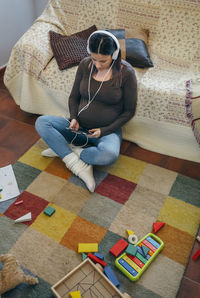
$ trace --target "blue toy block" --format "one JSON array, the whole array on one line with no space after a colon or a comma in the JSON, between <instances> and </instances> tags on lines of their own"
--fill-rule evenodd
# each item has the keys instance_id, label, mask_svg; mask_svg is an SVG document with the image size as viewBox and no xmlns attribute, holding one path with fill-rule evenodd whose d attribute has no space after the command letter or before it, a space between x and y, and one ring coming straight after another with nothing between
<instances>
[{"instance_id":1,"label":"blue toy block","mask_svg":"<svg viewBox=\"0 0 200 298\"><path fill-rule=\"evenodd\" d=\"M99 258L99 259L104 260L104 256L101 254L97 252L95 252L94 255Z\"/></svg>"},{"instance_id":2,"label":"blue toy block","mask_svg":"<svg viewBox=\"0 0 200 298\"><path fill-rule=\"evenodd\" d=\"M52 215L55 211L55 209L50 206L49 206L44 210L44 214L49 215L47 216L52 216Z\"/></svg>"},{"instance_id":3,"label":"blue toy block","mask_svg":"<svg viewBox=\"0 0 200 298\"><path fill-rule=\"evenodd\" d=\"M120 284L116 276L110 266L105 266L104 268L104 272L108 279L109 279L117 288Z\"/></svg>"}]
</instances>

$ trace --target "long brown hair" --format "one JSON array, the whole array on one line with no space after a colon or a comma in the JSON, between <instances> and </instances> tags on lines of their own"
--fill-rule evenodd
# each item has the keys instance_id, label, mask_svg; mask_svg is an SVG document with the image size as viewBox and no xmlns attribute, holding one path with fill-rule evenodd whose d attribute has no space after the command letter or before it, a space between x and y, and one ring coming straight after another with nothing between
<instances>
[{"instance_id":1,"label":"long brown hair","mask_svg":"<svg viewBox=\"0 0 200 298\"><path fill-rule=\"evenodd\" d=\"M94 34L90 37L89 44L89 48L91 52L98 54L107 55L112 55L116 51L117 47L117 46L113 38L103 33L96 33L98 34ZM112 69L112 80L114 85L118 87L121 86L122 79L121 68L121 50L119 50L118 56L116 60L113 60L114 62ZM93 73L94 73L98 71L94 64ZM92 64L91 62L90 66L90 68Z\"/></svg>"}]
</instances>

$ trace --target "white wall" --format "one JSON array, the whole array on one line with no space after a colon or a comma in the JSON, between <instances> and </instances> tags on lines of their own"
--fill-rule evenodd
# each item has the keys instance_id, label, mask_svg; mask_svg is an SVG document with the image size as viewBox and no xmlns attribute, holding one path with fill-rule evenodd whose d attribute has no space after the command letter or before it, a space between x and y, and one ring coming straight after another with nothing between
<instances>
[{"instance_id":1,"label":"white wall","mask_svg":"<svg viewBox=\"0 0 200 298\"><path fill-rule=\"evenodd\" d=\"M11 51L14 45L17 41L29 28L33 23L36 18L40 15L48 2L48 0L0 0L0 68L7 64Z\"/></svg>"}]
</instances>

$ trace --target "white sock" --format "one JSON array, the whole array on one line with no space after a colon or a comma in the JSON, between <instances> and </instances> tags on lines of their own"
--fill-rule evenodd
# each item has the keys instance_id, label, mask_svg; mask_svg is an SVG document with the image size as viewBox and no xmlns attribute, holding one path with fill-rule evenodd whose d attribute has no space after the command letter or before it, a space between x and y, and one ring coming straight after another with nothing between
<instances>
[{"instance_id":1,"label":"white sock","mask_svg":"<svg viewBox=\"0 0 200 298\"><path fill-rule=\"evenodd\" d=\"M80 155L83 150L83 148L79 146L74 146L76 145L69 144L69 146L74 153L79 157L80 157Z\"/></svg>"},{"instance_id":2,"label":"white sock","mask_svg":"<svg viewBox=\"0 0 200 298\"><path fill-rule=\"evenodd\" d=\"M49 157L54 157L59 156L50 148L43 150L41 154L42 156Z\"/></svg>"},{"instance_id":3,"label":"white sock","mask_svg":"<svg viewBox=\"0 0 200 298\"><path fill-rule=\"evenodd\" d=\"M69 170L70 170L77 176L82 179L85 183L90 192L94 192L95 186L95 182L93 174L93 169L92 165L89 165L84 162L73 152L64 157L63 160Z\"/></svg>"}]
</instances>

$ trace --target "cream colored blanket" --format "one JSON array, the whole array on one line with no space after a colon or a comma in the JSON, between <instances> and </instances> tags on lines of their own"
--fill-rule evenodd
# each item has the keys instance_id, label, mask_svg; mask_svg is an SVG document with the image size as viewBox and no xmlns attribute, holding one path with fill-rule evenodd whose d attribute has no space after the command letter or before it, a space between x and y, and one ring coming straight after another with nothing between
<instances>
[{"instance_id":1,"label":"cream colored blanket","mask_svg":"<svg viewBox=\"0 0 200 298\"><path fill-rule=\"evenodd\" d=\"M186 85L187 91L186 95L186 99L185 104L186 102L187 115L190 120L191 125L195 136L198 143L200 144L200 76L199 78L195 80L191 80L187 81Z\"/></svg>"}]
</instances>

